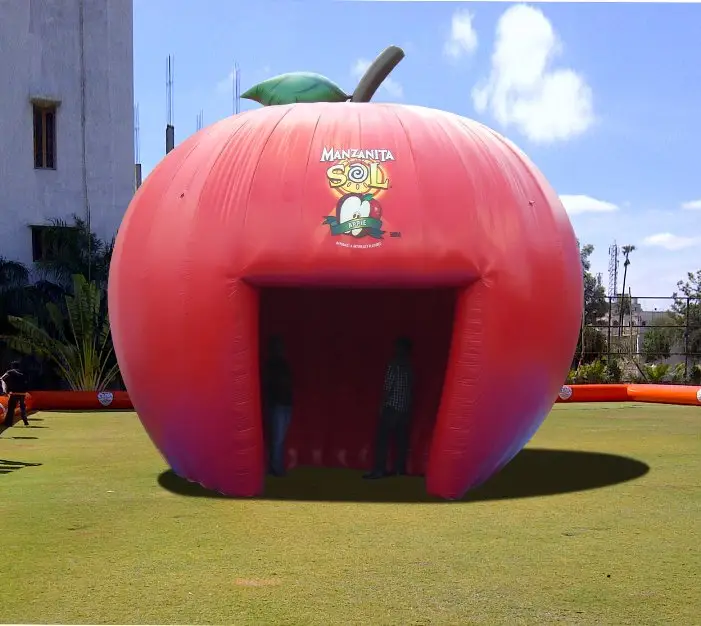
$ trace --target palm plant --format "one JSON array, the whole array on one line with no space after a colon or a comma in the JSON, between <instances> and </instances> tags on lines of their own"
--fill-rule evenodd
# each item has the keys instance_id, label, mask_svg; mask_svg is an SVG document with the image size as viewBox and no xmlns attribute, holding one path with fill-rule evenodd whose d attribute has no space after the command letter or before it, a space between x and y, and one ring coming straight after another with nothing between
<instances>
[{"instance_id":1,"label":"palm plant","mask_svg":"<svg viewBox=\"0 0 701 626\"><path fill-rule=\"evenodd\" d=\"M89 281L79 273L72 277L72 295L64 295L64 308L53 302L47 302L46 309L48 322L46 326L39 323L36 317L24 317L10 316L9 321L15 332L2 338L9 347L21 353L38 356L52 363L73 391L103 390L116 379L119 372L115 359L110 334L110 327L104 304L104 293L94 281Z\"/></svg>"},{"instance_id":2,"label":"palm plant","mask_svg":"<svg viewBox=\"0 0 701 626\"><path fill-rule=\"evenodd\" d=\"M9 260L0 256L0 324L4 325L8 315L17 315L25 312L28 304L28 295L27 290L30 280L30 274L28 268L19 262Z\"/></svg>"},{"instance_id":3,"label":"palm plant","mask_svg":"<svg viewBox=\"0 0 701 626\"><path fill-rule=\"evenodd\" d=\"M106 289L110 262L115 241L105 242L89 229L87 222L75 214L72 224L62 219L51 219L42 234L44 246L47 252L46 259L35 262L37 269L42 277L61 286L68 291L73 286L73 277L78 274L85 276L88 280L96 283L99 288Z\"/></svg>"},{"instance_id":4,"label":"palm plant","mask_svg":"<svg viewBox=\"0 0 701 626\"><path fill-rule=\"evenodd\" d=\"M630 265L629 255L637 248L633 245L627 245L622 247L622 252L624 256L624 270L622 292L622 296L623 300L619 306L619 336L621 336L622 332L624 312L624 302L626 294L625 293L628 266Z\"/></svg>"}]
</instances>

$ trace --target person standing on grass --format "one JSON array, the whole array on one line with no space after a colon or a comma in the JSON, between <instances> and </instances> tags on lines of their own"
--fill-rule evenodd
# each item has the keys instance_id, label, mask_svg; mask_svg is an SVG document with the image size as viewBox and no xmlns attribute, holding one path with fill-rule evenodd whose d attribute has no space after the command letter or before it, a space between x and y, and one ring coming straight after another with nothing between
<instances>
[{"instance_id":1,"label":"person standing on grass","mask_svg":"<svg viewBox=\"0 0 701 626\"><path fill-rule=\"evenodd\" d=\"M14 413L17 406L19 404L21 418L25 426L29 426L26 410L25 397L27 390L26 376L20 371L20 364L17 360L10 364L10 369L3 374L0 378L2 385L3 391L9 395L8 404L4 425L9 428L13 425Z\"/></svg>"},{"instance_id":2,"label":"person standing on grass","mask_svg":"<svg viewBox=\"0 0 701 626\"><path fill-rule=\"evenodd\" d=\"M276 336L271 339L269 346L269 351L263 374L264 404L267 428L269 452L269 471L272 475L280 477L285 475L284 453L286 436L291 422L293 399L293 385L291 369L285 355L284 345L281 338Z\"/></svg>"},{"instance_id":3,"label":"person standing on grass","mask_svg":"<svg viewBox=\"0 0 701 626\"><path fill-rule=\"evenodd\" d=\"M405 475L409 447L413 393L413 370L410 361L412 342L404 336L396 340L394 357L388 366L385 374L383 403L377 428L374 465L372 471L363 476L367 479L378 479L393 474ZM389 443L393 435L395 441L396 455L394 472L387 473L387 459Z\"/></svg>"}]
</instances>

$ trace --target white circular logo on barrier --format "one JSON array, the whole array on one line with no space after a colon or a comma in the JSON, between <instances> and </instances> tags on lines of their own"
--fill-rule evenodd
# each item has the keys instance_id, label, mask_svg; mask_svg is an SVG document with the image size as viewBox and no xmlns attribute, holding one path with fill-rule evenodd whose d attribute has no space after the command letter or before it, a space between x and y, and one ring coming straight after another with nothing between
<instances>
[{"instance_id":1,"label":"white circular logo on barrier","mask_svg":"<svg viewBox=\"0 0 701 626\"><path fill-rule=\"evenodd\" d=\"M572 397L573 392L572 388L568 385L563 385L565 386L562 386L560 391L558 395L561 400L567 400Z\"/></svg>"},{"instance_id":2,"label":"white circular logo on barrier","mask_svg":"<svg viewBox=\"0 0 701 626\"><path fill-rule=\"evenodd\" d=\"M700 404L701 402L701 387L697 392L696 394L697 400Z\"/></svg>"},{"instance_id":3,"label":"white circular logo on barrier","mask_svg":"<svg viewBox=\"0 0 701 626\"><path fill-rule=\"evenodd\" d=\"M111 405L113 401L113 393L104 391L97 394L97 398L99 402L102 406L106 407Z\"/></svg>"},{"instance_id":4,"label":"white circular logo on barrier","mask_svg":"<svg viewBox=\"0 0 701 626\"><path fill-rule=\"evenodd\" d=\"M0 404L0 418L2 418L5 416L6 410L4 406L5 405Z\"/></svg>"}]
</instances>

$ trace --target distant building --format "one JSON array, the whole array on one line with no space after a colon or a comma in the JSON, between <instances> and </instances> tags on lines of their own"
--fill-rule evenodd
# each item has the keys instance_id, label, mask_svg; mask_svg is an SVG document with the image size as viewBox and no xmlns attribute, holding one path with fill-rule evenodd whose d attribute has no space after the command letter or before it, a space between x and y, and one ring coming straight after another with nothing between
<instances>
[{"instance_id":1,"label":"distant building","mask_svg":"<svg viewBox=\"0 0 701 626\"><path fill-rule=\"evenodd\" d=\"M42 257L41 228L48 218L71 219L72 213L86 218L89 204L92 230L102 238L111 239L115 234L134 191L133 41L133 0L1 0L0 5L0 189L0 256L28 264Z\"/></svg>"}]
</instances>

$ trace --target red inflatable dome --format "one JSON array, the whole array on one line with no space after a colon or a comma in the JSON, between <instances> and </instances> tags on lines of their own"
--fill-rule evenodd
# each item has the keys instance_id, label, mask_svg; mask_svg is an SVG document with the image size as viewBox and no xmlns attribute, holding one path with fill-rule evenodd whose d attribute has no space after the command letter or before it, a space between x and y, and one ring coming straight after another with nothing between
<instances>
[{"instance_id":1,"label":"red inflatable dome","mask_svg":"<svg viewBox=\"0 0 701 626\"><path fill-rule=\"evenodd\" d=\"M399 334L413 338L417 396L411 442L410 474L425 474L428 492L444 498L457 498L504 466L529 441L550 410L571 363L582 313L582 271L575 237L561 202L540 173L514 145L483 125L442 111L388 104L318 103L266 107L223 120L187 139L158 165L135 195L120 229L111 267L109 305L116 351L125 383L145 429L177 475L232 496L253 496L263 492L265 471L259 376L260 347L273 332L284 337L295 378L296 405L287 444L287 464L369 468L385 366Z\"/></svg>"}]
</instances>

